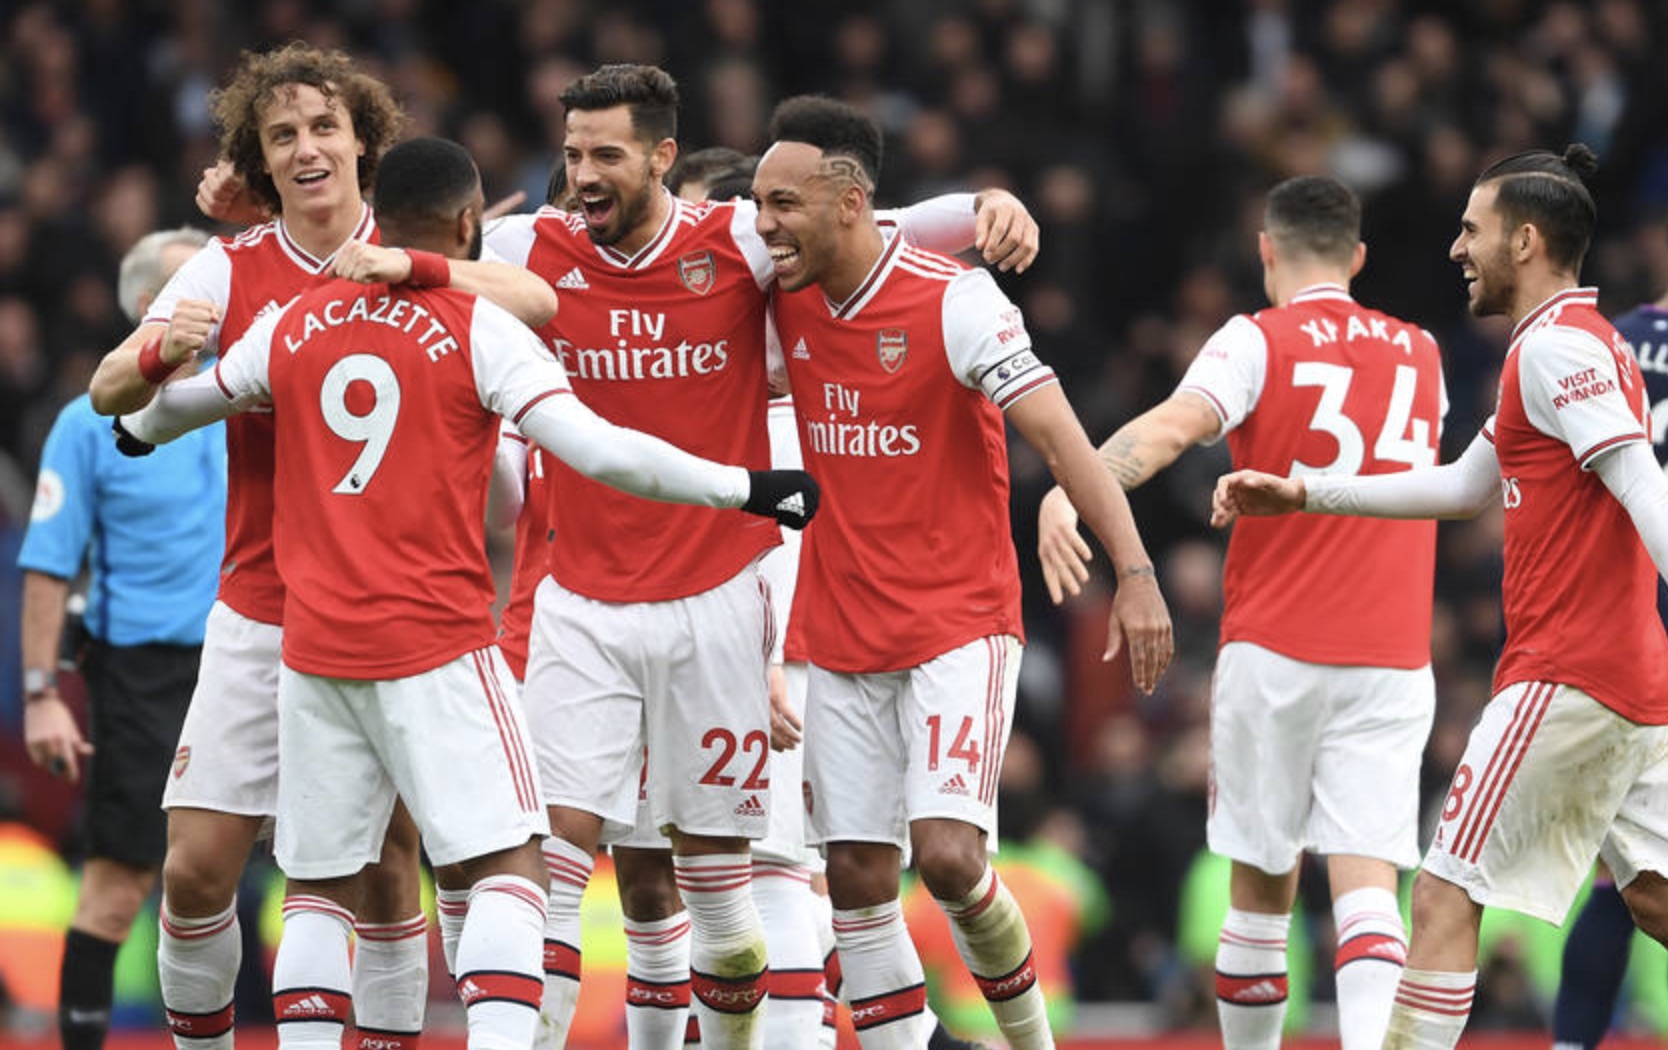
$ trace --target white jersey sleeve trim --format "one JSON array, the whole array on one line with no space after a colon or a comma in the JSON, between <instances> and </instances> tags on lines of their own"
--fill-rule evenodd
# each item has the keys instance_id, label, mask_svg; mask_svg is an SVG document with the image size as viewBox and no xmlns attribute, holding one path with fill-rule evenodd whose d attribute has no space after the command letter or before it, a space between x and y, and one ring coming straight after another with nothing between
<instances>
[{"instance_id":1,"label":"white jersey sleeve trim","mask_svg":"<svg viewBox=\"0 0 1668 1050\"><path fill-rule=\"evenodd\" d=\"M1519 391L1528 421L1540 432L1568 445L1583 469L1589 469L1594 457L1621 444L1649 441L1648 435L1631 407L1616 357L1602 341L1582 330L1552 325L1525 334L1515 351L1518 356Z\"/></svg>"},{"instance_id":2,"label":"white jersey sleeve trim","mask_svg":"<svg viewBox=\"0 0 1668 1050\"><path fill-rule=\"evenodd\" d=\"M908 243L936 252L954 254L970 249L974 243L977 227L975 195L971 193L954 193L931 198L908 207L877 212L877 222L896 222L902 235Z\"/></svg>"},{"instance_id":3,"label":"white jersey sleeve trim","mask_svg":"<svg viewBox=\"0 0 1668 1050\"><path fill-rule=\"evenodd\" d=\"M141 324L169 323L179 301L188 299L211 302L224 309L230 300L231 263L223 242L212 238L204 247L187 260L164 286L147 310ZM216 324L202 353L205 357L217 354L220 325Z\"/></svg>"},{"instance_id":4,"label":"white jersey sleeve trim","mask_svg":"<svg viewBox=\"0 0 1668 1050\"><path fill-rule=\"evenodd\" d=\"M1220 429L1200 443L1208 445L1217 443L1229 432L1241 424L1258 403L1266 382L1268 363L1268 346L1266 332L1247 315L1237 315L1224 324L1203 345L1176 388L1175 393L1189 392L1204 397L1221 419Z\"/></svg>"},{"instance_id":5,"label":"white jersey sleeve trim","mask_svg":"<svg viewBox=\"0 0 1668 1050\"><path fill-rule=\"evenodd\" d=\"M1058 380L1053 370L1036 357L1020 311L999 289L987 271L974 269L961 271L948 282L941 304L945 348L952 372L964 385L981 389L991 401L1004 411L1028 394Z\"/></svg>"},{"instance_id":6,"label":"white jersey sleeve trim","mask_svg":"<svg viewBox=\"0 0 1668 1050\"><path fill-rule=\"evenodd\" d=\"M756 231L757 207L753 201L738 197L733 203L730 221L730 236L746 262L759 289L768 289L774 282L774 266L767 247Z\"/></svg>"},{"instance_id":7,"label":"white jersey sleeve trim","mask_svg":"<svg viewBox=\"0 0 1668 1050\"><path fill-rule=\"evenodd\" d=\"M539 212L507 215L488 223L484 233L484 249L491 251L499 260L526 267L535 238L535 224L540 215L548 210L541 208Z\"/></svg>"}]
</instances>

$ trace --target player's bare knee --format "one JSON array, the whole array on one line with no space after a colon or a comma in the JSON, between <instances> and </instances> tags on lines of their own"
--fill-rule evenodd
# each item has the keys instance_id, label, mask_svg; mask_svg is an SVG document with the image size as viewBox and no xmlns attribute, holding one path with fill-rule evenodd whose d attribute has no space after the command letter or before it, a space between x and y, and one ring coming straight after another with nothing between
<instances>
[{"instance_id":1,"label":"player's bare knee","mask_svg":"<svg viewBox=\"0 0 1668 1050\"><path fill-rule=\"evenodd\" d=\"M76 929L107 941L124 942L155 880L155 870L106 861L91 861L85 871L72 925Z\"/></svg>"},{"instance_id":2,"label":"player's bare knee","mask_svg":"<svg viewBox=\"0 0 1668 1050\"><path fill-rule=\"evenodd\" d=\"M868 843L833 843L827 851L826 873L831 901L836 909L847 910L877 905L894 899L898 896L899 852L896 848Z\"/></svg>"},{"instance_id":3,"label":"player's bare knee","mask_svg":"<svg viewBox=\"0 0 1668 1050\"><path fill-rule=\"evenodd\" d=\"M170 845L162 869L163 894L167 907L175 916L201 918L218 914L233 904L243 865L243 856L217 853L208 842L180 841Z\"/></svg>"},{"instance_id":4,"label":"player's bare knee","mask_svg":"<svg viewBox=\"0 0 1668 1050\"><path fill-rule=\"evenodd\" d=\"M973 826L959 821L945 820L922 820L912 825L912 841L916 868L928 890L936 898L943 900L959 900L972 890L982 875L988 862L984 836Z\"/></svg>"},{"instance_id":5,"label":"player's bare knee","mask_svg":"<svg viewBox=\"0 0 1668 1050\"><path fill-rule=\"evenodd\" d=\"M1659 942L1668 945L1668 879L1659 873L1646 871L1641 873L1623 889L1622 895L1638 928Z\"/></svg>"},{"instance_id":6,"label":"player's bare knee","mask_svg":"<svg viewBox=\"0 0 1668 1050\"><path fill-rule=\"evenodd\" d=\"M669 917L683 908L683 902L677 888L671 855L668 851L627 848L617 848L614 852L618 888L624 915L637 922L651 922Z\"/></svg>"}]
</instances>

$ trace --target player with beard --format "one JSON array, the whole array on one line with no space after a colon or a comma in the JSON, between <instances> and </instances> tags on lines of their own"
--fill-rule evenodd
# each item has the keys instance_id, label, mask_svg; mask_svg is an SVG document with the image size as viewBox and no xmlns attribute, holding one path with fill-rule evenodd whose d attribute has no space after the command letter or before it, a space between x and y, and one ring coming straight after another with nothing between
<instances>
[{"instance_id":1,"label":"player with beard","mask_svg":"<svg viewBox=\"0 0 1668 1050\"><path fill-rule=\"evenodd\" d=\"M748 840L765 834L769 808L766 666L769 602L756 562L779 539L770 525L700 508L653 507L625 500L555 466L548 480L561 523L536 600L525 696L551 812L553 836L546 848L551 887L546 1013L559 1045L577 993L579 904L599 841L626 835L636 823L640 778L653 826L670 830L677 896L657 891L625 895L632 987L643 1000L694 1003L705 1046L759 1046L758 1009L767 992L763 932L749 892ZM580 210L511 217L488 233L489 249L540 274L564 296L562 323L542 330L583 399L605 418L656 434L706 457L762 468L769 463L765 308L772 267L746 202L680 202L661 183L676 158L677 87L664 71L649 66L606 66L566 89L566 173ZM998 265L1024 267L1035 253L1035 225L1009 195L954 196L911 208L901 216L912 240L944 247L978 246ZM675 1011L630 1010L634 1046L676 1046L683 1034Z\"/></svg>"},{"instance_id":2,"label":"player with beard","mask_svg":"<svg viewBox=\"0 0 1668 1050\"><path fill-rule=\"evenodd\" d=\"M294 44L265 54L247 54L211 103L221 133L222 167L207 177L199 200L214 217L276 215L234 238L213 241L172 278L137 329L103 359L90 385L94 408L107 415L139 408L185 360L231 346L261 314L276 310L303 290L341 275L362 279L404 277L412 266L406 254L376 247L376 221L362 197L405 118L383 84L357 71L345 55ZM210 614L199 677L163 800L169 816L157 965L165 1009L180 1050L210 1050L231 1045L233 985L242 953L234 898L246 857L277 804L277 693L284 591L273 557L272 424L270 415L248 412L229 421L227 536L218 600ZM392 823L387 856L367 871L367 904L361 911L354 988L361 1041L375 1038L392 1050L417 1039L426 1001L426 922L420 909L416 834L408 819ZM527 322L540 323L554 314L557 304L548 286L503 263L460 262L450 269L454 286L494 297Z\"/></svg>"},{"instance_id":3,"label":"player with beard","mask_svg":"<svg viewBox=\"0 0 1668 1050\"><path fill-rule=\"evenodd\" d=\"M1478 930L1485 907L1505 907L1560 924L1597 854L1612 871L1636 924L1660 942L1668 939L1668 826L1660 801L1668 787L1668 640L1656 612L1656 574L1668 574L1668 481L1651 452L1645 386L1631 348L1597 311L1597 290L1578 286L1578 275L1597 217L1586 183L1598 167L1591 150L1574 144L1561 155L1537 150L1504 159L1484 171L1472 189L1450 257L1462 267L1474 316L1505 315L1514 325L1503 365L1497 410L1459 461L1380 476L1285 478L1241 470L1218 481L1212 520L1224 526L1240 515L1303 511L1406 518L1472 516L1501 499L1505 523L1502 597L1507 631L1493 689L1460 762L1414 888L1411 939L1385 1046L1451 1049L1460 1039L1475 995Z\"/></svg>"},{"instance_id":4,"label":"player with beard","mask_svg":"<svg viewBox=\"0 0 1668 1050\"><path fill-rule=\"evenodd\" d=\"M526 1046L536 1030L544 898L539 843L546 825L524 727L491 636L492 577L485 555L482 515L500 416L511 421L577 472L642 497L736 508L800 528L817 510L817 488L802 471L750 472L690 456L652 437L610 425L583 407L533 333L486 299L447 288L450 262L479 254L483 201L475 164L456 142L422 137L390 150L378 194L389 236L408 246L412 274L398 285L337 280L310 290L252 326L210 374L172 384L145 411L116 421L119 444L161 441L239 410L269 406L275 429L276 555L287 589L280 694L278 861L288 877L284 936L275 965L281 1045L305 1046L338 1037L353 917L363 894L355 874L374 859L397 794L407 800L433 862L460 867L470 884L468 911L456 951L457 987L468 1009L471 1047Z\"/></svg>"}]
</instances>

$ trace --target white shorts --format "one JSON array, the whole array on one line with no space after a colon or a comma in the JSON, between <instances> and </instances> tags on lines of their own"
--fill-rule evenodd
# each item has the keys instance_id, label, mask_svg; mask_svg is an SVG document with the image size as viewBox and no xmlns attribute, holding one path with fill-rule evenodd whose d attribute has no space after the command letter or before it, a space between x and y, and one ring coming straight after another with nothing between
<instances>
[{"instance_id":1,"label":"white shorts","mask_svg":"<svg viewBox=\"0 0 1668 1050\"><path fill-rule=\"evenodd\" d=\"M1431 668L1408 669L1325 665L1295 660L1252 643L1230 642L1220 649L1213 679L1211 717L1212 786L1207 835L1210 850L1273 875L1290 871L1303 853L1368 856L1410 869L1419 862L1417 827L1420 764L1434 715L1435 691Z\"/></svg>"},{"instance_id":2,"label":"white shorts","mask_svg":"<svg viewBox=\"0 0 1668 1050\"><path fill-rule=\"evenodd\" d=\"M434 865L450 864L511 848L550 833L524 720L514 695L512 678L496 646L488 646L418 675L387 681L364 681L319 677L281 668L279 694L282 775L275 851L280 868L291 878L322 879L351 875L378 858L396 795L405 801Z\"/></svg>"},{"instance_id":3,"label":"white shorts","mask_svg":"<svg viewBox=\"0 0 1668 1050\"><path fill-rule=\"evenodd\" d=\"M524 700L534 736L547 803L591 812L604 818L604 841L616 841L636 825L639 787L645 788L650 825L702 836L760 838L769 827L769 713L766 679L770 615L768 589L753 563L724 584L683 599L646 603L605 603L570 592L548 576L537 589ZM647 777L641 780L646 748Z\"/></svg>"},{"instance_id":4,"label":"white shorts","mask_svg":"<svg viewBox=\"0 0 1668 1050\"><path fill-rule=\"evenodd\" d=\"M982 829L995 843L997 784L1015 702L1022 647L1017 638L1003 635L981 638L907 670L867 674L837 673L811 665L809 672L805 735L805 800L812 844L845 841L889 843L907 849L909 822L926 818L958 819Z\"/></svg>"},{"instance_id":5,"label":"white shorts","mask_svg":"<svg viewBox=\"0 0 1668 1050\"><path fill-rule=\"evenodd\" d=\"M208 614L198 680L187 711L173 765L164 790L162 808L196 808L237 815L271 817L277 813L278 779L278 694L282 628L248 619L217 600Z\"/></svg>"},{"instance_id":6,"label":"white shorts","mask_svg":"<svg viewBox=\"0 0 1668 1050\"><path fill-rule=\"evenodd\" d=\"M816 852L807 847L803 799L803 773L805 745L802 741L799 746L789 750L771 752L770 776L775 802L771 809L768 835L752 845L752 855L757 859L774 860L785 864L804 865L820 871L822 863ZM783 665L787 688L787 699L793 710L804 719L808 672L806 665L796 662Z\"/></svg>"},{"instance_id":7,"label":"white shorts","mask_svg":"<svg viewBox=\"0 0 1668 1050\"><path fill-rule=\"evenodd\" d=\"M1668 726L1643 726L1625 719L1576 688L1548 683L1517 683L1499 692L1483 711L1452 780L1433 842L1422 864L1429 873L1461 887L1480 905L1509 908L1560 925L1597 855L1602 855L1622 886L1644 869L1668 874L1668 822L1662 802L1668 749Z\"/></svg>"}]
</instances>

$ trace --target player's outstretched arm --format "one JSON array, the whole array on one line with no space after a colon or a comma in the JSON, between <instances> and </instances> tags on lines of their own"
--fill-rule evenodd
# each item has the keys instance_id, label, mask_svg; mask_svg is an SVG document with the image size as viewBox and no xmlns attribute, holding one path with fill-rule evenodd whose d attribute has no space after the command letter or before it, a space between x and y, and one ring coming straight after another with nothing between
<instances>
[{"instance_id":1,"label":"player's outstretched arm","mask_svg":"<svg viewBox=\"0 0 1668 1050\"><path fill-rule=\"evenodd\" d=\"M1175 461L1182 452L1220 431L1221 422L1215 411L1201 396L1185 392L1176 394L1118 429L1096 452L1123 490L1132 490ZM1057 486L1044 497L1039 512L1038 551L1050 600L1059 605L1067 596L1077 596L1087 579L1091 550L1078 531L1078 514L1063 490Z\"/></svg>"},{"instance_id":2,"label":"player's outstretched arm","mask_svg":"<svg viewBox=\"0 0 1668 1050\"><path fill-rule=\"evenodd\" d=\"M636 496L662 501L739 509L775 520L792 528L804 528L817 511L821 493L809 474L796 470L749 471L739 466L727 466L693 455L649 434L608 423L573 396L554 396L538 401L515 422L524 435L583 475Z\"/></svg>"},{"instance_id":3,"label":"player's outstretched arm","mask_svg":"<svg viewBox=\"0 0 1668 1050\"><path fill-rule=\"evenodd\" d=\"M1593 462L1592 468L1609 490L1627 511L1659 574L1668 580L1668 478L1656 460L1648 444L1639 442L1618 447L1604 453Z\"/></svg>"},{"instance_id":4,"label":"player's outstretched arm","mask_svg":"<svg viewBox=\"0 0 1668 1050\"><path fill-rule=\"evenodd\" d=\"M1143 692L1152 692L1174 653L1171 621L1152 566L1123 492L1100 462L1058 384L1049 382L1009 405L1006 417L1044 458L1054 476L1110 555L1118 582L1104 659L1111 659L1127 639L1135 683Z\"/></svg>"},{"instance_id":5,"label":"player's outstretched arm","mask_svg":"<svg viewBox=\"0 0 1668 1050\"><path fill-rule=\"evenodd\" d=\"M126 455L143 455L156 445L171 442L186 433L226 418L251 403L236 401L228 397L220 385L219 378L211 370L168 384L141 410L118 417L114 423L119 447Z\"/></svg>"},{"instance_id":6,"label":"player's outstretched arm","mask_svg":"<svg viewBox=\"0 0 1668 1050\"><path fill-rule=\"evenodd\" d=\"M204 347L221 317L221 310L208 301L181 299L169 324L153 322L142 324L102 359L89 384L90 398L95 411L108 416L135 411L149 402L157 388Z\"/></svg>"},{"instance_id":7,"label":"player's outstretched arm","mask_svg":"<svg viewBox=\"0 0 1668 1050\"><path fill-rule=\"evenodd\" d=\"M1225 528L1240 516L1272 516L1296 512L1303 509L1306 491L1305 480L1301 478L1288 478L1253 470L1240 470L1220 477L1213 493L1211 523L1215 528Z\"/></svg>"},{"instance_id":8,"label":"player's outstretched arm","mask_svg":"<svg viewBox=\"0 0 1668 1050\"><path fill-rule=\"evenodd\" d=\"M909 242L928 249L953 254L975 247L987 264L1004 271L1023 272L1034 260L1040 248L1040 229L1024 204L1009 191L991 187L974 194L950 194L932 198L899 210L893 214Z\"/></svg>"},{"instance_id":9,"label":"player's outstretched arm","mask_svg":"<svg viewBox=\"0 0 1668 1050\"><path fill-rule=\"evenodd\" d=\"M524 268L500 261L443 259L430 253L418 253L441 262L443 280L431 281L425 273L421 284L442 284L489 299L529 326L536 328L554 318L558 309L557 294L548 283ZM413 256L406 250L350 240L338 249L332 261L332 273L336 276L365 283L411 284L414 271Z\"/></svg>"}]
</instances>

